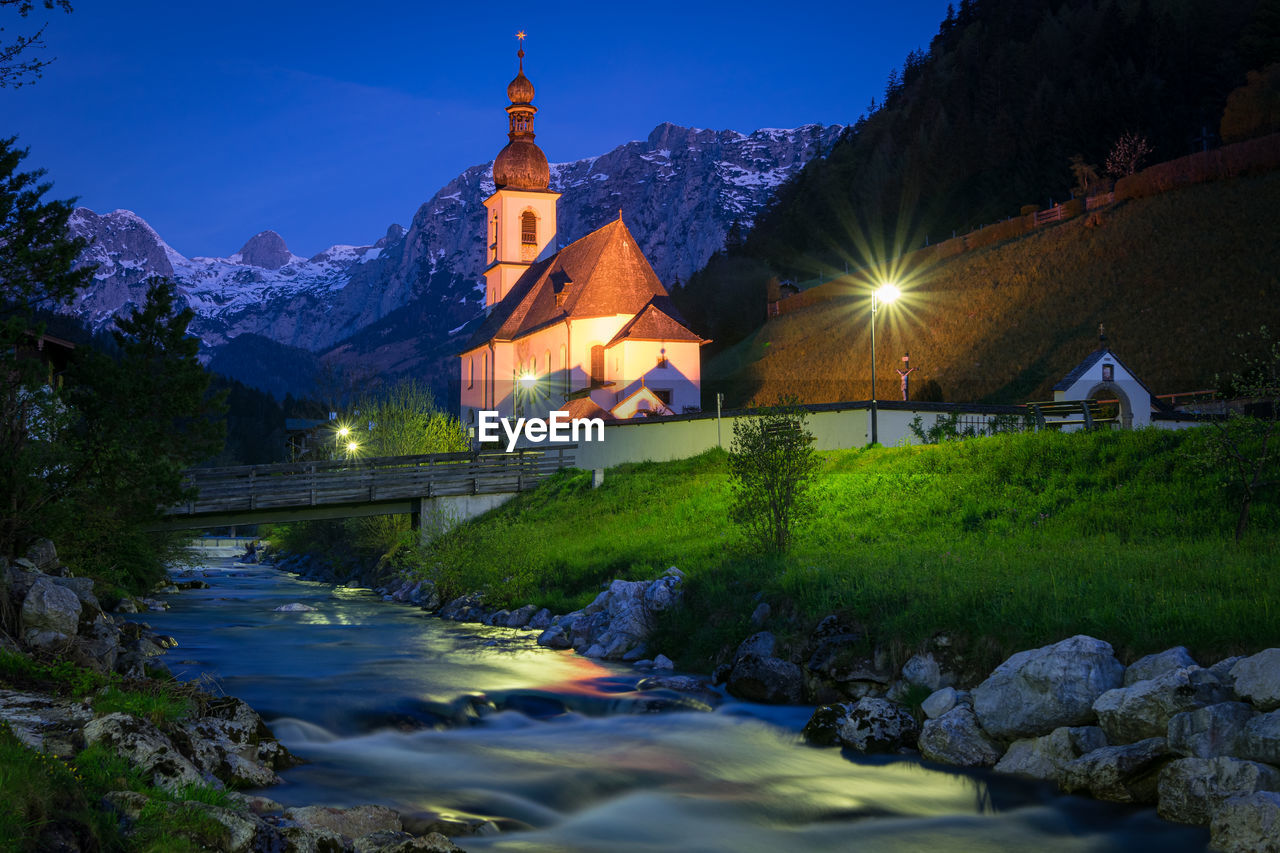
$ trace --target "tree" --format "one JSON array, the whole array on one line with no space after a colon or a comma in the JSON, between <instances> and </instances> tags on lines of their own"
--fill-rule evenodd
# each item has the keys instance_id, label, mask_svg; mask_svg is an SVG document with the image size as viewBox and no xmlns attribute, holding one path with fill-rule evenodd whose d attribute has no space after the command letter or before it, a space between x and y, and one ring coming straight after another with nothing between
<instances>
[{"instance_id":1,"label":"tree","mask_svg":"<svg viewBox=\"0 0 1280 853\"><path fill-rule=\"evenodd\" d=\"M165 543L143 532L161 517L164 508L184 500L183 470L217 455L223 447L225 429L223 396L207 394L211 375L198 363L199 340L186 334L194 314L190 308L178 308L174 282L163 278L151 278L143 305L127 317L117 317L113 336L119 352L86 351L70 374L68 397L78 419L66 447L67 456L81 472L82 484L72 508L75 528L65 532L82 564L127 586L140 587L161 574Z\"/></svg>"},{"instance_id":2,"label":"tree","mask_svg":"<svg viewBox=\"0 0 1280 853\"><path fill-rule=\"evenodd\" d=\"M1224 419L1214 420L1204 435L1201 463L1237 501L1237 519L1234 538L1239 541L1247 530L1252 504L1280 485L1280 448L1276 448L1280 429L1280 340L1273 339L1264 326L1255 336L1241 336L1249 349L1237 357L1243 366L1228 378L1222 399L1233 398L1239 406L1228 406Z\"/></svg>"},{"instance_id":3,"label":"tree","mask_svg":"<svg viewBox=\"0 0 1280 853\"><path fill-rule=\"evenodd\" d=\"M53 60L30 59L29 51L44 49L43 35L48 24L40 26L32 35L17 35L11 42L0 41L0 88L9 87L16 88L32 82L41 76L42 69ZM20 17L27 18L38 3L48 10L60 9L69 14L72 10L70 0L0 0L0 9L9 8L15 9ZM27 54L28 58L22 59L23 54Z\"/></svg>"},{"instance_id":4,"label":"tree","mask_svg":"<svg viewBox=\"0 0 1280 853\"><path fill-rule=\"evenodd\" d=\"M1117 179L1135 174L1142 166L1147 156L1151 154L1153 149L1146 137L1134 132L1126 132L1117 140L1107 158L1105 167L1108 174Z\"/></svg>"},{"instance_id":5,"label":"tree","mask_svg":"<svg viewBox=\"0 0 1280 853\"><path fill-rule=\"evenodd\" d=\"M43 330L33 322L34 310L40 304L67 302L90 280L95 268L72 269L76 258L87 243L69 237L67 225L75 200L47 201L43 197L52 184L41 181L44 171L22 172L18 168L28 151L14 147L15 138L0 139L0 515L0 554L13 555L24 546L44 513L75 486L78 469L61 455L61 440L72 419L59 382L37 350Z\"/></svg>"},{"instance_id":6,"label":"tree","mask_svg":"<svg viewBox=\"0 0 1280 853\"><path fill-rule=\"evenodd\" d=\"M1070 157L1070 168L1075 181L1075 198L1086 198L1095 193L1100 186L1102 182L1097 172L1096 166L1086 163L1082 155L1077 154Z\"/></svg>"},{"instance_id":7,"label":"tree","mask_svg":"<svg viewBox=\"0 0 1280 853\"><path fill-rule=\"evenodd\" d=\"M1246 84L1229 94L1220 125L1221 138L1226 142L1236 142L1280 131L1280 63L1275 63L1259 71L1248 71Z\"/></svg>"},{"instance_id":8,"label":"tree","mask_svg":"<svg viewBox=\"0 0 1280 853\"><path fill-rule=\"evenodd\" d=\"M813 446L814 437L806 428L806 416L795 397L779 399L774 406L735 420L729 459L729 469L732 494L731 519L741 527L746 537L763 551L782 552L789 546L795 527L812 509L809 491L818 462Z\"/></svg>"}]
</instances>

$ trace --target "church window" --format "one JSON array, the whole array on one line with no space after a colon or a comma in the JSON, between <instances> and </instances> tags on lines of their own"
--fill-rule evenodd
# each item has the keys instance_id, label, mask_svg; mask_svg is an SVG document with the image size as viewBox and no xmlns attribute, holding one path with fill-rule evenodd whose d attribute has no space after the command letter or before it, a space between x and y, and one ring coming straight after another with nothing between
<instances>
[{"instance_id":1,"label":"church window","mask_svg":"<svg viewBox=\"0 0 1280 853\"><path fill-rule=\"evenodd\" d=\"M522 243L528 245L537 243L537 215L532 211L525 211L521 217L521 225Z\"/></svg>"},{"instance_id":2,"label":"church window","mask_svg":"<svg viewBox=\"0 0 1280 853\"><path fill-rule=\"evenodd\" d=\"M595 345L590 349L591 359L591 381L592 385L598 387L603 385L605 378L605 365L604 348L600 345Z\"/></svg>"},{"instance_id":3,"label":"church window","mask_svg":"<svg viewBox=\"0 0 1280 853\"><path fill-rule=\"evenodd\" d=\"M468 357L467 362L467 370L468 374L467 385L468 389L473 388L474 386L474 361L473 357Z\"/></svg>"},{"instance_id":4,"label":"church window","mask_svg":"<svg viewBox=\"0 0 1280 853\"><path fill-rule=\"evenodd\" d=\"M548 348L545 353L545 373L549 376L551 372L551 352Z\"/></svg>"}]
</instances>

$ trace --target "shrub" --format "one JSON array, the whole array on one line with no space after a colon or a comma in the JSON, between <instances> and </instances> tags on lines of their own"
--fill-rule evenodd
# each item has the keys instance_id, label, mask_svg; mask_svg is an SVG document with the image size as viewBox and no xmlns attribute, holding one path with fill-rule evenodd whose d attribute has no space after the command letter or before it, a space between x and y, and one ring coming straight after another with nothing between
<instances>
[{"instance_id":1,"label":"shrub","mask_svg":"<svg viewBox=\"0 0 1280 853\"><path fill-rule=\"evenodd\" d=\"M785 551L791 540L794 527L811 509L808 490L818 464L812 445L814 437L806 428L805 414L795 399L782 399L773 407L735 421L729 460L729 471L733 495L730 517L762 551Z\"/></svg>"}]
</instances>

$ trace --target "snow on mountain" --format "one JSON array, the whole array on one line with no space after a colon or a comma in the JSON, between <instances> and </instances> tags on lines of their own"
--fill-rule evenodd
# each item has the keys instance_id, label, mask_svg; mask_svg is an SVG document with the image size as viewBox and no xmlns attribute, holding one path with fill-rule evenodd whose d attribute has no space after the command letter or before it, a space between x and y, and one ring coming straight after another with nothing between
<instances>
[{"instance_id":1,"label":"snow on mountain","mask_svg":"<svg viewBox=\"0 0 1280 853\"><path fill-rule=\"evenodd\" d=\"M293 254L275 231L260 232L229 258L186 258L172 248L139 216L123 209L101 215L80 207L71 218L72 233L92 240L79 262L99 264L93 284L70 309L97 327L143 300L146 279L153 275L171 276L196 316L191 329L214 348L246 332L319 353L377 324L377 339L418 337L440 346L482 310L484 199L493 192L491 162L466 169L419 208L407 230L395 224L373 246L336 245L306 260ZM722 246L734 221L747 228L771 198L776 187L835 141L842 127L810 125L788 130L766 129L747 134L687 128L662 123L645 140L626 143L603 155L551 166L551 188L560 191L558 240L561 246L622 215L665 285L686 279Z\"/></svg>"}]
</instances>

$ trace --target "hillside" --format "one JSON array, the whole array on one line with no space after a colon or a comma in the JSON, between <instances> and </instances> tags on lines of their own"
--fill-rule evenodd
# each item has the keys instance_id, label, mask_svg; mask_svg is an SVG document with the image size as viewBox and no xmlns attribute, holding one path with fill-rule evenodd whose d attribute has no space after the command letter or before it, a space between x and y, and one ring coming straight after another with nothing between
<instances>
[{"instance_id":1,"label":"hillside","mask_svg":"<svg viewBox=\"0 0 1280 853\"><path fill-rule=\"evenodd\" d=\"M895 371L905 350L911 353L913 389L934 379L948 401L1016 402L1049 397L1052 385L1097 345L1098 324L1103 323L1112 348L1156 395L1215 387L1215 373L1230 371L1239 333L1266 325L1280 329L1280 242L1276 238L1276 206L1280 199L1280 171L1199 185L1119 204L1093 217L1079 217L1017 239L906 272L899 282L905 296L877 316L877 395L898 400L899 381ZM869 281L853 279L825 286L833 298L772 320L704 367L705 390L726 392L729 403L772 399L780 393L799 393L806 402L868 399L870 390Z\"/></svg>"}]
</instances>

